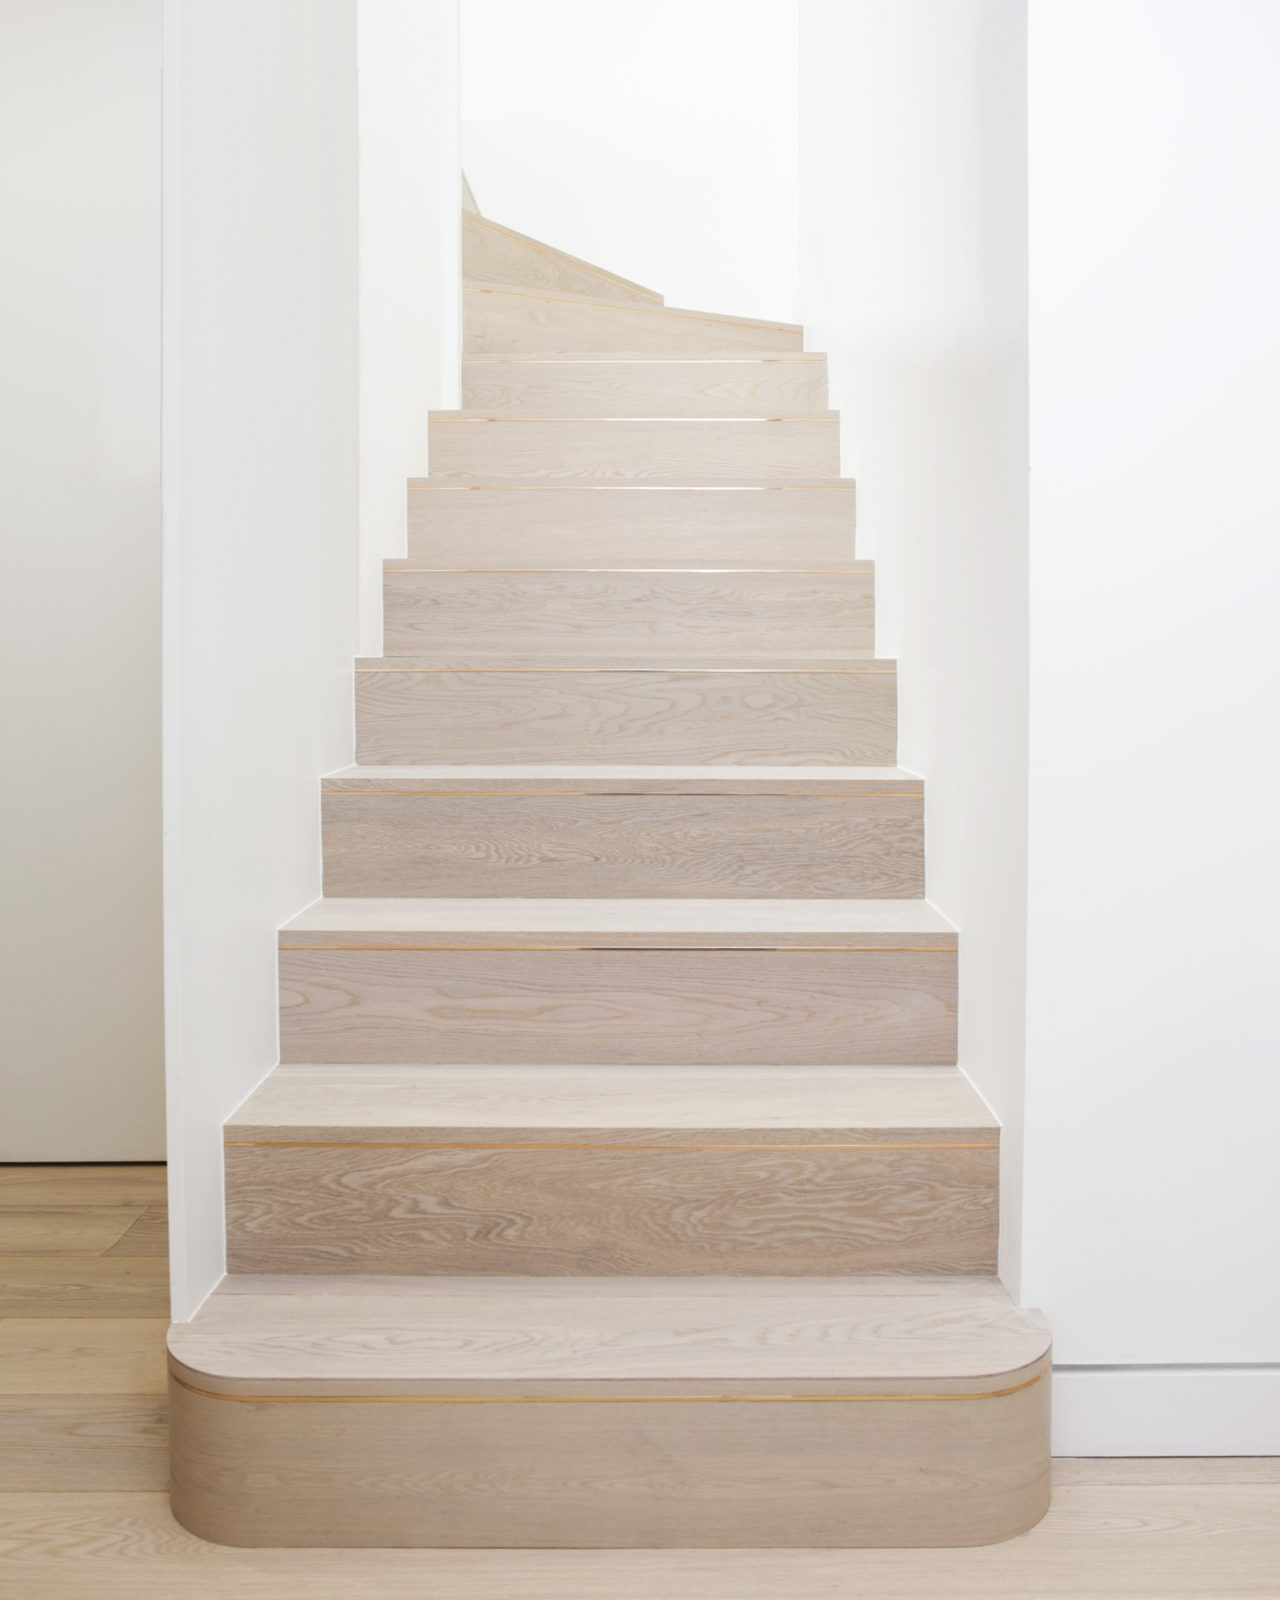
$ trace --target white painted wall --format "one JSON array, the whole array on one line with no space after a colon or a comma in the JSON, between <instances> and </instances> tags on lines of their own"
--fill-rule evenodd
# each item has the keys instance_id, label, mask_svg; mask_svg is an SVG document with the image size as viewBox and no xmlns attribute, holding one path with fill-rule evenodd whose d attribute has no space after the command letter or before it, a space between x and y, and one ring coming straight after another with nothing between
<instances>
[{"instance_id":1,"label":"white painted wall","mask_svg":"<svg viewBox=\"0 0 1280 1600\"><path fill-rule=\"evenodd\" d=\"M5 222L0 264L0 452L0 632L6 655L0 687L0 741L9 763L0 798L4 1050L0 1070L0 1161L154 1160L164 1157L160 875L160 439L160 0L9 0L0 13L0 210Z\"/></svg>"},{"instance_id":2,"label":"white painted wall","mask_svg":"<svg viewBox=\"0 0 1280 1600\"><path fill-rule=\"evenodd\" d=\"M382 654L382 561L406 551L406 479L427 474L427 413L460 406L460 170L457 0L358 0L360 303L360 655Z\"/></svg>"},{"instance_id":3,"label":"white painted wall","mask_svg":"<svg viewBox=\"0 0 1280 1600\"><path fill-rule=\"evenodd\" d=\"M174 1319L188 1318L224 1271L221 1123L278 1060L276 928L320 894L319 776L352 760L352 660L381 558L402 527L405 475L420 468L427 407L452 400L458 386L458 229L456 0L175 0L165 8L165 648L166 980Z\"/></svg>"},{"instance_id":4,"label":"white painted wall","mask_svg":"<svg viewBox=\"0 0 1280 1600\"><path fill-rule=\"evenodd\" d=\"M1247 0L1032 0L1030 39L1032 369L1030 885L1026 1233L1026 1293L1054 1318L1059 1360L1075 1366L1177 1364L1176 1401L1139 1371L1121 1391L1107 1374L1109 1411L1155 1428L1171 1402L1188 1410L1227 1387L1197 1364L1272 1364L1232 1386L1235 1433L1220 1425L1205 1449L1280 1449L1280 1282L1272 1238L1280 1206L1280 1013L1276 1001L1280 932L1271 898L1280 875L1273 746L1280 692L1275 599L1280 590L1280 295L1280 218L1275 203L1275 155L1280 146L1280 8ZM1088 1450L1098 1430L1077 1432L1072 1447Z\"/></svg>"},{"instance_id":5,"label":"white painted wall","mask_svg":"<svg viewBox=\"0 0 1280 1600\"><path fill-rule=\"evenodd\" d=\"M462 0L463 164L483 214L655 289L672 304L786 321L797 316L797 0L479 0Z\"/></svg>"},{"instance_id":6,"label":"white painted wall","mask_svg":"<svg viewBox=\"0 0 1280 1600\"><path fill-rule=\"evenodd\" d=\"M960 1062L1003 1120L1002 1273L1015 1288L1018 1276L1025 962L1026 550L1025 9L1020 0L801 0L801 309L809 346L829 352L833 406L841 410L845 473L858 479L858 554L877 560L879 654L900 657L900 760L926 776L927 884L930 899L961 929Z\"/></svg>"}]
</instances>

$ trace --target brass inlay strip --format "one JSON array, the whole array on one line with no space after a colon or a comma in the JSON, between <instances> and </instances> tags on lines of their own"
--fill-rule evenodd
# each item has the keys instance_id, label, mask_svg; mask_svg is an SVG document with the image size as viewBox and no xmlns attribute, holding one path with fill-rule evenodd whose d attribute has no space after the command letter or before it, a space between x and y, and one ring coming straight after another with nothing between
<instances>
[{"instance_id":1,"label":"brass inlay strip","mask_svg":"<svg viewBox=\"0 0 1280 1600\"><path fill-rule=\"evenodd\" d=\"M322 789L321 798L346 797L372 798L421 797L528 797L546 798L576 797L685 799L690 798L739 799L799 798L815 799L870 798L907 798L923 800L923 792L919 790L887 791L857 791L851 796L834 793L818 793L802 791L765 791L734 794L714 791L660 790L631 791L469 790L451 791L378 789L374 790L346 789L330 790Z\"/></svg>"},{"instance_id":2,"label":"brass inlay strip","mask_svg":"<svg viewBox=\"0 0 1280 1600\"><path fill-rule=\"evenodd\" d=\"M672 316L709 323L715 326L731 325L780 331L804 333L802 325L772 322L762 319L742 319L663 306L649 307L610 302L602 307L597 299L590 297L571 298L562 293L558 295L533 289L506 289L477 283L463 286L465 293L494 294L510 298L534 298L551 303L560 303L572 306L585 306L589 309L621 310L630 313L660 316Z\"/></svg>"},{"instance_id":3,"label":"brass inlay strip","mask_svg":"<svg viewBox=\"0 0 1280 1600\"><path fill-rule=\"evenodd\" d=\"M811 1404L836 1403L900 1403L974 1401L1002 1398L1026 1391L1049 1375L1047 1367L1033 1377L1018 1384L996 1390L967 1393L866 1394L822 1394L814 1395L774 1394L610 1395L246 1395L222 1393L198 1387L170 1372L174 1384L202 1398L250 1404L294 1403L309 1404L610 1404L792 1403Z\"/></svg>"},{"instance_id":4,"label":"brass inlay strip","mask_svg":"<svg viewBox=\"0 0 1280 1600\"><path fill-rule=\"evenodd\" d=\"M560 674L585 673L632 673L770 675L896 675L896 668L832 669L803 666L788 668L725 668L709 663L703 666L687 665L667 667L625 666L599 667L571 665L556 667L475 667L471 666L354 668L356 675L391 674L449 674L456 675L556 673Z\"/></svg>"},{"instance_id":5,"label":"brass inlay strip","mask_svg":"<svg viewBox=\"0 0 1280 1600\"><path fill-rule=\"evenodd\" d=\"M802 945L622 945L618 946L599 944L583 945L401 944L337 943L309 944L281 942L280 950L336 950L461 951L614 952L632 953L643 952L749 952L782 953L791 951L865 953L883 951L898 953L940 953L952 955L957 953L957 945L910 946Z\"/></svg>"},{"instance_id":6,"label":"brass inlay strip","mask_svg":"<svg viewBox=\"0 0 1280 1600\"><path fill-rule=\"evenodd\" d=\"M603 484L589 483L498 483L476 484L441 482L430 483L410 482L407 486L409 491L443 490L473 492L537 490L554 490L563 492L613 490L648 492L836 492L855 493L856 486L851 483L813 484L642 484L620 483Z\"/></svg>"},{"instance_id":7,"label":"brass inlay strip","mask_svg":"<svg viewBox=\"0 0 1280 1600\"><path fill-rule=\"evenodd\" d=\"M999 1143L879 1143L824 1141L800 1143L748 1143L714 1142L703 1143L547 1142L345 1141L269 1140L224 1140L224 1148L315 1149L410 1149L453 1151L516 1151L567 1152L575 1151L642 1152L774 1151L797 1151L835 1150L844 1151L999 1150Z\"/></svg>"}]
</instances>

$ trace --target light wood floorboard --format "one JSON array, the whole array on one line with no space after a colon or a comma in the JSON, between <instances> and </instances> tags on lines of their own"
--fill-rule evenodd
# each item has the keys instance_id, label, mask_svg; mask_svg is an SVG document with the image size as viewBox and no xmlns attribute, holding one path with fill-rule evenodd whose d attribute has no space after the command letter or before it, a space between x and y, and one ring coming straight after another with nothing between
<instances>
[{"instance_id":1,"label":"light wood floorboard","mask_svg":"<svg viewBox=\"0 0 1280 1600\"><path fill-rule=\"evenodd\" d=\"M828 410L827 364L823 355L800 354L765 357L686 357L615 359L606 355L558 360L553 357L471 356L462 361L462 405L466 409L499 414L553 414L583 416L806 416Z\"/></svg>"}]
</instances>

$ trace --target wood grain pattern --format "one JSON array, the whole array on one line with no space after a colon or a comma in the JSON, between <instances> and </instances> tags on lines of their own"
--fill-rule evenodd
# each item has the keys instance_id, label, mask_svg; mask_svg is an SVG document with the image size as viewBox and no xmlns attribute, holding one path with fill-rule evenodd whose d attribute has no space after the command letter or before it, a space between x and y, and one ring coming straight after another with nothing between
<instances>
[{"instance_id":1,"label":"wood grain pattern","mask_svg":"<svg viewBox=\"0 0 1280 1600\"><path fill-rule=\"evenodd\" d=\"M116 1244L143 1214L141 1207L71 1207L30 1209L5 1206L0 1208L0 1255L99 1254Z\"/></svg>"},{"instance_id":2,"label":"wood grain pattern","mask_svg":"<svg viewBox=\"0 0 1280 1600\"><path fill-rule=\"evenodd\" d=\"M167 1399L161 1396L77 1394L65 1397L45 1395L0 1397L0 1494L18 1491L148 1491L165 1489L168 1478ZM3 1504L0 1500L0 1539L3 1543Z\"/></svg>"},{"instance_id":3,"label":"wood grain pattern","mask_svg":"<svg viewBox=\"0 0 1280 1600\"><path fill-rule=\"evenodd\" d=\"M684 1130L685 1148L592 1148L585 1139L615 1139L614 1131L543 1130L560 1148L442 1150L228 1144L226 1155L228 1270L247 1273L510 1274L811 1275L869 1272L995 1273L998 1148L988 1133L976 1141L987 1148L899 1148L879 1137L860 1148L710 1148L707 1141L760 1139L749 1130ZM458 1140L459 1132L426 1127L394 1130L401 1139ZM670 1144L669 1129L628 1134ZM814 1130L796 1129L795 1138L813 1146ZM901 1130L904 1140L920 1145L919 1130ZM359 1138L350 1130L332 1129L333 1138ZM503 1140L504 1130L489 1130L487 1140Z\"/></svg>"},{"instance_id":4,"label":"wood grain pattern","mask_svg":"<svg viewBox=\"0 0 1280 1600\"><path fill-rule=\"evenodd\" d=\"M753 1137L791 1138L797 1129L838 1140L897 1139L905 1128L943 1143L994 1137L999 1123L961 1072L945 1068L702 1068L550 1067L366 1066L306 1064L276 1068L225 1123L228 1139L313 1140L336 1128L370 1139L395 1138L399 1129L429 1125L480 1141L497 1129L524 1134L531 1142L605 1128L614 1139L632 1136L644 1142L655 1128L678 1140L682 1130L752 1130Z\"/></svg>"},{"instance_id":5,"label":"wood grain pattern","mask_svg":"<svg viewBox=\"0 0 1280 1600\"><path fill-rule=\"evenodd\" d=\"M768 896L831 898L909 898L924 894L922 795L701 795L357 794L337 792L323 795L324 881L327 896Z\"/></svg>"},{"instance_id":6,"label":"wood grain pattern","mask_svg":"<svg viewBox=\"0 0 1280 1600\"><path fill-rule=\"evenodd\" d=\"M167 1178L164 1164L122 1165L0 1165L0 1208L121 1207L142 1207L165 1203Z\"/></svg>"},{"instance_id":7,"label":"wood grain pattern","mask_svg":"<svg viewBox=\"0 0 1280 1600\"><path fill-rule=\"evenodd\" d=\"M819 355L799 354L766 356L652 358L489 356L469 356L462 363L462 407L486 413L547 413L577 416L807 416L828 410L826 357Z\"/></svg>"},{"instance_id":8,"label":"wood grain pattern","mask_svg":"<svg viewBox=\"0 0 1280 1600\"><path fill-rule=\"evenodd\" d=\"M11 1395L82 1394L119 1394L152 1395L164 1393L164 1344L167 1325L166 1318L6 1318L0 1321L0 1393Z\"/></svg>"},{"instance_id":9,"label":"wood grain pattern","mask_svg":"<svg viewBox=\"0 0 1280 1600\"><path fill-rule=\"evenodd\" d=\"M669 1547L959 1545L1006 1538L1034 1524L1048 1507L1048 1385L1042 1381L1002 1399L914 1404L689 1403L582 1405L242 1405L203 1397L175 1383L171 1393L175 1516L199 1536L236 1544L516 1547Z\"/></svg>"},{"instance_id":10,"label":"wood grain pattern","mask_svg":"<svg viewBox=\"0 0 1280 1600\"><path fill-rule=\"evenodd\" d=\"M371 764L447 758L457 761L592 761L815 765L892 764L896 758L896 676L890 663L868 663L866 672L658 670L637 673L564 669L527 672L420 671L418 658L388 657L373 670L356 669L357 760Z\"/></svg>"},{"instance_id":11,"label":"wood grain pattern","mask_svg":"<svg viewBox=\"0 0 1280 1600\"><path fill-rule=\"evenodd\" d=\"M168 1259L168 1214L166 1206L154 1206L147 1209L120 1239L105 1254L109 1256L135 1256Z\"/></svg>"},{"instance_id":12,"label":"wood grain pattern","mask_svg":"<svg viewBox=\"0 0 1280 1600\"><path fill-rule=\"evenodd\" d=\"M851 483L830 487L743 485L735 488L514 485L452 487L415 479L408 490L409 564L478 567L593 565L671 568L708 566L823 567L848 564L854 555L855 494Z\"/></svg>"},{"instance_id":13,"label":"wood grain pattern","mask_svg":"<svg viewBox=\"0 0 1280 1600\"><path fill-rule=\"evenodd\" d=\"M663 296L476 214L463 211L461 235L463 278L490 284L563 291L627 303L660 306Z\"/></svg>"},{"instance_id":14,"label":"wood grain pattern","mask_svg":"<svg viewBox=\"0 0 1280 1600\"><path fill-rule=\"evenodd\" d=\"M839 415L766 418L600 418L486 415L474 413L431 412L429 420L429 449L432 478L511 477L524 479L616 481L669 480L688 476L703 484L732 483L746 476L761 479L810 479L840 476Z\"/></svg>"},{"instance_id":15,"label":"wood grain pattern","mask_svg":"<svg viewBox=\"0 0 1280 1600\"><path fill-rule=\"evenodd\" d=\"M393 568L384 574L384 639L389 655L431 651L471 656L549 650L560 656L631 656L648 663L667 649L687 658L745 657L766 664L782 655L874 657L874 573L870 563L842 570L799 574L724 571L711 573L579 571L496 572Z\"/></svg>"},{"instance_id":16,"label":"wood grain pattern","mask_svg":"<svg viewBox=\"0 0 1280 1600\"><path fill-rule=\"evenodd\" d=\"M30 1494L6 1496L0 1504L0 1583L15 1595L37 1594L44 1600L170 1600L177 1595L198 1595L200 1600L279 1600L292 1589L314 1600L421 1600L424 1595L448 1596L448 1600L594 1600L623 1594L645 1600L818 1600L1124 1600L1275 1600L1274 1573L1280 1565L1280 1489L1271 1484L1195 1484L1173 1487L1138 1485L1066 1485L1056 1491L1047 1516L1022 1537L994 1546L957 1549L523 1550L367 1549L336 1558L330 1550L245 1550L210 1545L179 1527L161 1494Z\"/></svg>"},{"instance_id":17,"label":"wood grain pattern","mask_svg":"<svg viewBox=\"0 0 1280 1600\"><path fill-rule=\"evenodd\" d=\"M290 949L280 949L282 1062L406 1062L690 1064L952 1064L955 1060L955 951L951 950L772 951L766 950L528 950Z\"/></svg>"},{"instance_id":18,"label":"wood grain pattern","mask_svg":"<svg viewBox=\"0 0 1280 1600\"><path fill-rule=\"evenodd\" d=\"M131 1318L166 1317L169 1309L168 1262L161 1258L127 1258L66 1253L55 1256L0 1257L0 1317L73 1318Z\"/></svg>"},{"instance_id":19,"label":"wood grain pattern","mask_svg":"<svg viewBox=\"0 0 1280 1600\"><path fill-rule=\"evenodd\" d=\"M690 310L626 305L563 293L516 292L494 288L463 288L464 352L477 354L511 352L564 354L602 351L611 353L744 351L752 353L803 348L803 331L799 326Z\"/></svg>"}]
</instances>

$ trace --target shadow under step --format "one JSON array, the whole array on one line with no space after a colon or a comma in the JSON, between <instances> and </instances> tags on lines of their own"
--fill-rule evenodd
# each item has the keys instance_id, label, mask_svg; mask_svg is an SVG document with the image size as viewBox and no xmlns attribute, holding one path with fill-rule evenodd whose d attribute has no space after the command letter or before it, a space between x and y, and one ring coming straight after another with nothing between
<instances>
[{"instance_id":1,"label":"shadow under step","mask_svg":"<svg viewBox=\"0 0 1280 1600\"><path fill-rule=\"evenodd\" d=\"M247 1546L574 1547L951 1546L994 1542L1024 1531L1043 1515L1049 1498L1048 1333L1040 1314L1016 1308L994 1278L712 1279L441 1279L228 1277L191 1321L170 1330L173 1509L180 1523L204 1539Z\"/></svg>"}]
</instances>

